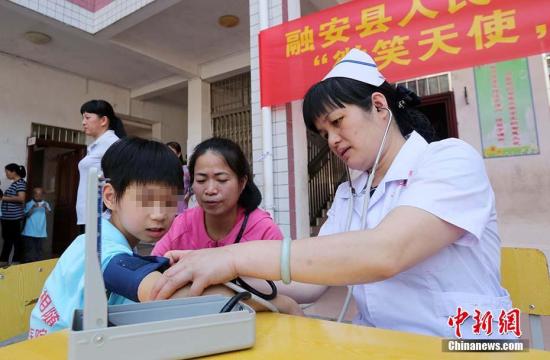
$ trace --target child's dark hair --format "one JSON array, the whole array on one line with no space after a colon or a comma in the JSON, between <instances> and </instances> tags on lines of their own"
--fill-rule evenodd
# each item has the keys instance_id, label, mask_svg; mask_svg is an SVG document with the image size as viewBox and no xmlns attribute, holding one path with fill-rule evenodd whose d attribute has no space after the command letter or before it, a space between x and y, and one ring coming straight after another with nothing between
<instances>
[{"instance_id":1,"label":"child's dark hair","mask_svg":"<svg viewBox=\"0 0 550 360\"><path fill-rule=\"evenodd\" d=\"M182 165L186 165L186 161L183 159L182 154L180 143L173 141L166 143L167 146L175 150L179 155L178 157Z\"/></svg>"},{"instance_id":2,"label":"child's dark hair","mask_svg":"<svg viewBox=\"0 0 550 360\"><path fill-rule=\"evenodd\" d=\"M260 191L254 183L251 168L240 146L231 140L225 138L213 137L202 142L196 146L190 158L189 162L190 182L193 183L194 179L194 171L197 159L208 151L214 152L220 155L231 169L235 173L239 179L247 178L246 184L239 198L238 202L239 206L243 207L248 214L253 211L258 207L261 202L262 198Z\"/></svg>"},{"instance_id":3,"label":"child's dark hair","mask_svg":"<svg viewBox=\"0 0 550 360\"><path fill-rule=\"evenodd\" d=\"M26 171L24 166L23 165L19 165L15 163L11 163L7 165L6 164L5 169L12 172L15 172L19 177L24 178L26 177Z\"/></svg>"},{"instance_id":4,"label":"child's dark hair","mask_svg":"<svg viewBox=\"0 0 550 360\"><path fill-rule=\"evenodd\" d=\"M420 98L412 91L402 86L394 86L387 82L377 87L354 79L339 77L326 79L312 86L305 95L303 105L303 116L307 128L316 133L315 120L333 110L337 108L343 108L344 104L355 105L366 111L370 111L372 107L371 95L375 92L381 92L385 97L403 137L415 130L429 142L434 141L435 131L428 118L412 115L410 108L420 104Z\"/></svg>"},{"instance_id":5,"label":"child's dark hair","mask_svg":"<svg viewBox=\"0 0 550 360\"><path fill-rule=\"evenodd\" d=\"M119 140L109 147L102 159L101 164L104 175L115 190L117 199L121 198L128 186L135 184L144 185L153 183L165 185L176 188L178 195L183 193L183 171L178 159L168 147L160 142L133 137L127 137Z\"/></svg>"},{"instance_id":6,"label":"child's dark hair","mask_svg":"<svg viewBox=\"0 0 550 360\"><path fill-rule=\"evenodd\" d=\"M123 125L122 121L115 114L113 108L110 103L104 100L90 100L82 105L80 109L81 115L85 113L90 113L98 115L100 117L106 116L109 120L108 129L113 130L117 136L117 137L122 138L126 136L126 132Z\"/></svg>"}]
</instances>

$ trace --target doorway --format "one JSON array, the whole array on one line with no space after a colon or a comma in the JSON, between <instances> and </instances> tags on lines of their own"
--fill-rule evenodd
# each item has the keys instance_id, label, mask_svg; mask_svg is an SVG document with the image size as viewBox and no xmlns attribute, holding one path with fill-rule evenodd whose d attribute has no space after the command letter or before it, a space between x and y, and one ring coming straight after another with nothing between
<instances>
[{"instance_id":1,"label":"doorway","mask_svg":"<svg viewBox=\"0 0 550 360\"><path fill-rule=\"evenodd\" d=\"M34 138L31 145L28 145L28 159L27 163L28 173L28 188L27 199L31 198L33 188L38 186L44 188L45 200L49 202L52 208L52 214L47 217L47 231L48 237L44 246L44 259L60 256L78 234L78 228L76 224L76 200L79 176L78 171L78 163L84 156L86 152L86 145L49 140L38 138Z\"/></svg>"},{"instance_id":2,"label":"doorway","mask_svg":"<svg viewBox=\"0 0 550 360\"><path fill-rule=\"evenodd\" d=\"M453 92L449 91L433 95L423 96L421 104L415 108L427 116L435 130L436 134L436 140L442 140L450 137L454 137L458 138L458 133L456 115L456 111Z\"/></svg>"}]
</instances>

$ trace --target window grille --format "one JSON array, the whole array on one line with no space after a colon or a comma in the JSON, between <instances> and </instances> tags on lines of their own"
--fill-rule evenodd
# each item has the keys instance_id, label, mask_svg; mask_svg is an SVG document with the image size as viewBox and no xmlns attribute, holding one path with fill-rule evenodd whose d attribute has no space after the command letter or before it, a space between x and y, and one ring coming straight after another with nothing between
<instances>
[{"instance_id":1,"label":"window grille","mask_svg":"<svg viewBox=\"0 0 550 360\"><path fill-rule=\"evenodd\" d=\"M70 129L48 125L40 124L36 123L32 123L31 128L31 136L36 138L41 139L60 142L71 143L85 145L86 143L86 136L84 132L78 130Z\"/></svg>"},{"instance_id":2,"label":"window grille","mask_svg":"<svg viewBox=\"0 0 550 360\"><path fill-rule=\"evenodd\" d=\"M452 91L450 73L445 73L443 74L432 75L430 76L407 80L402 82L398 82L398 84L403 85L414 92L421 97L431 95Z\"/></svg>"},{"instance_id":3,"label":"window grille","mask_svg":"<svg viewBox=\"0 0 550 360\"><path fill-rule=\"evenodd\" d=\"M211 102L212 122L213 136L228 138L239 144L252 167L252 137L251 118L250 95L250 73L245 73L215 82L211 84Z\"/></svg>"}]
</instances>

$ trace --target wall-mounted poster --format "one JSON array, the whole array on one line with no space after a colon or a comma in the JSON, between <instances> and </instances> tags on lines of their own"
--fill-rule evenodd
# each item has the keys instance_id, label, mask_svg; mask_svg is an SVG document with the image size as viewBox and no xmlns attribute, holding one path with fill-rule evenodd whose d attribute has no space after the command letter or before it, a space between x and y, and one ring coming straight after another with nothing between
<instances>
[{"instance_id":1,"label":"wall-mounted poster","mask_svg":"<svg viewBox=\"0 0 550 360\"><path fill-rule=\"evenodd\" d=\"M474 68L483 154L485 158L539 154L538 139L528 64L526 58L519 59L481 66Z\"/></svg>"}]
</instances>

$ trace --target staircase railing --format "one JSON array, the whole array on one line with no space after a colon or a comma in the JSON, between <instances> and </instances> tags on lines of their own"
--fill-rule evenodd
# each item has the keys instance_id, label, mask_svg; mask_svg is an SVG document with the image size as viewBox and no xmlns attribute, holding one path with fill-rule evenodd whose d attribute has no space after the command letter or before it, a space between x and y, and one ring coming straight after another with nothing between
<instances>
[{"instance_id":1,"label":"staircase railing","mask_svg":"<svg viewBox=\"0 0 550 360\"><path fill-rule=\"evenodd\" d=\"M326 141L316 134L312 132L308 131L308 162L310 225L316 226L316 219L323 216L323 209L326 209L328 202L332 200L338 185L345 179L346 170L345 165L335 154L331 152Z\"/></svg>"}]
</instances>

